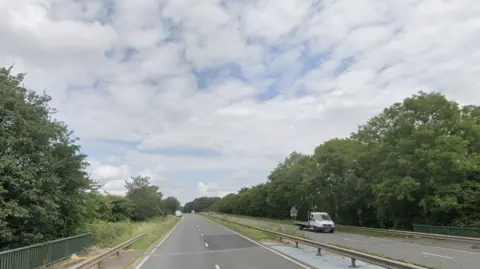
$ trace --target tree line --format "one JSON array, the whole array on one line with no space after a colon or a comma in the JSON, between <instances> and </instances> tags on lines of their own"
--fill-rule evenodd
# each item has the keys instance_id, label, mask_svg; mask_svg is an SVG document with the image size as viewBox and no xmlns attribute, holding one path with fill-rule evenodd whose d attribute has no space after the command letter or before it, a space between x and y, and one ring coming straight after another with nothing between
<instances>
[{"instance_id":1,"label":"tree line","mask_svg":"<svg viewBox=\"0 0 480 269\"><path fill-rule=\"evenodd\" d=\"M388 228L410 229L415 224L442 225L480 227L480 106L474 105L462 106L439 93L420 92L388 107L362 125L347 138L335 138L318 145L312 154L292 153L271 172L266 182L247 188L243 188L237 193L220 198L210 198L214 203L206 207L198 206L198 209L234 214L274 218L289 218L289 210L294 205L298 210L298 218L305 219L308 211L328 211L337 223L352 225Z\"/></svg>"},{"instance_id":2,"label":"tree line","mask_svg":"<svg viewBox=\"0 0 480 269\"><path fill-rule=\"evenodd\" d=\"M0 68L0 250L7 249L74 235L82 231L86 224L99 220L115 222L122 221L141 221L175 211L180 205L176 198L168 197L164 199L161 191L150 183L150 178L141 176L133 177L124 184L128 194L124 197L104 194L99 191L100 185L88 176L86 169L89 165L77 142L78 140L63 122L55 120L52 115L57 111L49 106L50 96L26 89L22 85L25 74L12 75L11 68Z\"/></svg>"}]
</instances>

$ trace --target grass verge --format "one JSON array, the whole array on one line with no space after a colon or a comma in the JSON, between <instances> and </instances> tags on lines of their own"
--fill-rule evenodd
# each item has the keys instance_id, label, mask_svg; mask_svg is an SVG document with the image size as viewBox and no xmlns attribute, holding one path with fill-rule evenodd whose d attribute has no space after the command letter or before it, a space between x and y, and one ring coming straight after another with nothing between
<instances>
[{"instance_id":1,"label":"grass verge","mask_svg":"<svg viewBox=\"0 0 480 269\"><path fill-rule=\"evenodd\" d=\"M244 227L236 224L230 223L220 219L208 217L211 220L219 224L239 233L252 239L259 241L268 241L275 240L278 238L276 237L257 230Z\"/></svg>"},{"instance_id":2,"label":"grass verge","mask_svg":"<svg viewBox=\"0 0 480 269\"><path fill-rule=\"evenodd\" d=\"M99 221L87 225L86 229L92 232L93 236L93 245L99 248L107 248L115 246L131 238L144 233L148 233L145 237L135 243L130 247L131 249L142 250L146 249L166 232L172 228L180 219L169 215L170 216L156 218L143 222L119 222L115 223Z\"/></svg>"},{"instance_id":3,"label":"grass verge","mask_svg":"<svg viewBox=\"0 0 480 269\"><path fill-rule=\"evenodd\" d=\"M391 233L387 233L379 231L365 230L346 227L336 226L335 231L347 233L354 234L369 236L375 237L394 238L403 238L406 236ZM267 222L284 224L289 225L293 225L293 220L262 218L264 217L255 217L239 215L226 215L228 216L240 218L247 219L262 221Z\"/></svg>"},{"instance_id":4,"label":"grass verge","mask_svg":"<svg viewBox=\"0 0 480 269\"><path fill-rule=\"evenodd\" d=\"M266 240L277 239L278 236L268 234L261 231L235 224L225 221L221 219L207 216L210 219L220 224L256 240ZM279 227L274 225L270 225L264 226L252 224L247 225L258 228L262 228L268 230L302 238L307 238L301 232L294 230L286 229L283 227Z\"/></svg>"}]
</instances>

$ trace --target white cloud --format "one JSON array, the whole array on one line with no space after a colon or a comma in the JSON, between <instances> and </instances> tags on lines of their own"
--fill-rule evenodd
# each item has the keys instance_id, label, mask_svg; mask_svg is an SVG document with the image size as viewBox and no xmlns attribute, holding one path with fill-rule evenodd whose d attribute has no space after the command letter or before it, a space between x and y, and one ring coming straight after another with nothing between
<instances>
[{"instance_id":1,"label":"white cloud","mask_svg":"<svg viewBox=\"0 0 480 269\"><path fill-rule=\"evenodd\" d=\"M120 193L123 189L123 180L134 174L144 173L149 175L171 195L180 195L186 201L217 186L216 195L264 180L269 171L292 150L310 152L318 143L335 136L346 136L360 124L386 106L420 90L440 90L449 97L464 104L480 102L480 36L480 7L475 1L407 0L381 1L374 0L336 1L295 0L281 1L236 1L202 0L198 1L172 0L111 1L103 0L74 1L70 0L0 0L0 65L15 65L15 71L27 73L26 86L39 90L46 89L54 98L52 105L61 111L56 116L65 121L83 141L117 141L117 149L104 152L93 147L87 152L97 163L91 167L92 176L106 184L105 188ZM192 173L196 171L204 173L223 171L231 173L229 178L216 182L197 179L192 175L174 182L168 181L171 173ZM176 150L180 148L190 150L190 155L159 152L166 149ZM220 156L200 156L204 149L217 152ZM269 100L259 100L257 96L271 96Z\"/></svg>"},{"instance_id":2,"label":"white cloud","mask_svg":"<svg viewBox=\"0 0 480 269\"><path fill-rule=\"evenodd\" d=\"M224 191L220 189L217 183L208 183L198 182L197 187L199 194L203 196L222 197L230 193L233 193L230 191Z\"/></svg>"}]
</instances>

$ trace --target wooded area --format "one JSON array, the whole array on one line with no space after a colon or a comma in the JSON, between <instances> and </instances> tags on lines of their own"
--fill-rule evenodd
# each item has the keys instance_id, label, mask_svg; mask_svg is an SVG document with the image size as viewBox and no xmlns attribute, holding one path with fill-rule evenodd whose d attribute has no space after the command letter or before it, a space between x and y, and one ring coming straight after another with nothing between
<instances>
[{"instance_id":1,"label":"wooded area","mask_svg":"<svg viewBox=\"0 0 480 269\"><path fill-rule=\"evenodd\" d=\"M73 235L86 231L87 227L99 227L104 223L132 221L141 221L175 211L179 206L178 200L173 197L164 198L158 187L151 185L149 177L137 176L126 182L127 197L102 194L99 190L101 186L87 175L86 170L88 165L85 154L81 153L77 140L64 123L53 119L54 109L47 105L51 99L46 93L41 95L22 86L24 74L12 75L10 69L0 68L0 250L17 247Z\"/></svg>"},{"instance_id":2,"label":"wooded area","mask_svg":"<svg viewBox=\"0 0 480 269\"><path fill-rule=\"evenodd\" d=\"M209 210L219 212L270 218L289 218L289 209L295 204L299 218L306 218L307 211L327 211L338 224L378 227L411 228L412 224L423 224L480 227L480 106L460 106L441 94L420 92L385 109L378 115L370 119L348 138L328 140L317 147L311 155L293 152L271 172L266 183L242 189L236 194L230 194L222 198L201 198L202 203L197 199L186 205L194 206L196 211Z\"/></svg>"}]
</instances>

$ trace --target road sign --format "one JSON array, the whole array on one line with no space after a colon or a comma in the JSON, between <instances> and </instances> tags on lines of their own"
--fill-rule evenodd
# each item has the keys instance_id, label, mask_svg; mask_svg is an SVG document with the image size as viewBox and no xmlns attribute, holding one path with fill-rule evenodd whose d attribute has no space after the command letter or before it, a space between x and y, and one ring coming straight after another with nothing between
<instances>
[{"instance_id":1,"label":"road sign","mask_svg":"<svg viewBox=\"0 0 480 269\"><path fill-rule=\"evenodd\" d=\"M290 208L290 213L291 217L296 217L297 215L297 208L296 210L295 206L292 206L291 210Z\"/></svg>"}]
</instances>

